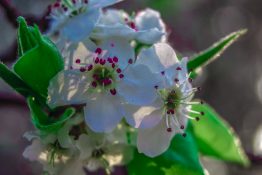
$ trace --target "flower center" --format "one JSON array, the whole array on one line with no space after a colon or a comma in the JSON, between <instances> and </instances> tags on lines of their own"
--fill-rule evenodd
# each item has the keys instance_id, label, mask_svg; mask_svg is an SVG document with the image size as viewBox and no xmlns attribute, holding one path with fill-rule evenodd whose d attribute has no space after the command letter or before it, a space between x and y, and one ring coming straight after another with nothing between
<instances>
[{"instance_id":1,"label":"flower center","mask_svg":"<svg viewBox=\"0 0 262 175\"><path fill-rule=\"evenodd\" d=\"M87 8L88 0L56 0L56 2L49 6L50 16L56 19L60 18L64 16L67 16L71 18L78 15L83 13L86 12Z\"/></svg>"},{"instance_id":2,"label":"flower center","mask_svg":"<svg viewBox=\"0 0 262 175\"><path fill-rule=\"evenodd\" d=\"M93 150L92 155L93 158L101 158L105 153L105 151L104 150L100 148L101 149L97 149Z\"/></svg>"}]
</instances>

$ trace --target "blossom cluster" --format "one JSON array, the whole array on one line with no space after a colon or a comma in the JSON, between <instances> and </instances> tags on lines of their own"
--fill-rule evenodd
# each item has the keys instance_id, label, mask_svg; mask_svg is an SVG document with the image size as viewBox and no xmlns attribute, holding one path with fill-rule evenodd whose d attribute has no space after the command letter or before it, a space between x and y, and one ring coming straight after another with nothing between
<instances>
[{"instance_id":1,"label":"blossom cluster","mask_svg":"<svg viewBox=\"0 0 262 175\"><path fill-rule=\"evenodd\" d=\"M168 43L168 33L159 13L152 9L146 9L131 15L122 10L104 8L120 2L122 0L57 0L50 8L51 28L47 34L55 40L57 46L63 54L65 65L64 69L51 79L48 89L48 105L52 108L62 107L61 108L73 107L78 111L75 115L66 121L58 132L52 133L36 131L26 133L25 137L33 143L24 151L24 156L32 161L38 161L44 165L44 171L50 174L83 174L87 171L95 171L100 168L110 172L114 166L127 164L132 158L134 148L150 157L155 157L165 152L168 148L173 137L178 133L186 137L185 131L189 119L198 121L204 113L191 109L192 105L200 104L201 102L192 101L193 95L201 89L192 87L191 74L187 67L188 58L179 58L172 47ZM195 114L195 118L188 114Z\"/></svg>"}]
</instances>

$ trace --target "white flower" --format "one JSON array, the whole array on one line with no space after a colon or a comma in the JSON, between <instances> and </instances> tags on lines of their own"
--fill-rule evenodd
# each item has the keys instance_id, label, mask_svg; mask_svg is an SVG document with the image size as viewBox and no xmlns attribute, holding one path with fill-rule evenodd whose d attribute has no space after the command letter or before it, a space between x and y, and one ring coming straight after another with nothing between
<instances>
[{"instance_id":1,"label":"white flower","mask_svg":"<svg viewBox=\"0 0 262 175\"><path fill-rule=\"evenodd\" d=\"M61 0L57 0L52 6L50 6L51 10L50 17L52 21L51 26L49 33L53 33L57 31L61 32L60 33L60 40L65 39L70 41L77 42L88 37L93 30L95 26L99 19L101 7L102 8L110 6L123 0Z\"/></svg>"},{"instance_id":2,"label":"white flower","mask_svg":"<svg viewBox=\"0 0 262 175\"><path fill-rule=\"evenodd\" d=\"M129 16L127 13L122 10L110 9L105 11L102 15L98 24L98 26L112 26L120 24L125 25L134 30L131 35L128 35L134 37L134 39L144 44L153 44L160 41L165 42L166 40L166 29L165 25L160 16L159 12L153 10L149 8L139 12L134 18Z\"/></svg>"},{"instance_id":3,"label":"white flower","mask_svg":"<svg viewBox=\"0 0 262 175\"><path fill-rule=\"evenodd\" d=\"M84 105L85 120L88 126L95 132L111 132L125 115L125 109L129 104L140 105L144 105L152 103L156 99L157 95L154 88L160 80L158 75L152 73L149 68L145 65L140 64L138 65L133 64L133 60L128 58L119 58L115 56L108 57L110 51L105 51L98 47L95 54L91 54L86 50L87 57L80 57L84 59L78 58L74 60L75 66L70 70L66 70L59 73L52 79L48 89L49 98L48 102L51 107L70 105Z\"/></svg>"},{"instance_id":4,"label":"white flower","mask_svg":"<svg viewBox=\"0 0 262 175\"><path fill-rule=\"evenodd\" d=\"M171 140L176 133L183 133L187 125L188 118L191 118L188 113L193 113L201 115L201 113L191 110L191 105L197 104L194 102L190 102L194 94L199 88L192 88L191 84L191 80L189 77L187 69L187 59L185 58L180 61L178 60L174 51L168 44L157 44L150 48L143 50L138 57L137 64L148 65L151 71L161 74L163 77L163 82L162 86L156 87L156 93L158 94L158 98L153 105L145 107L132 109L135 111L134 120L135 126L139 127L137 145L139 152L142 152L148 156L153 157L159 155L168 149ZM192 118L193 119L197 120L200 118Z\"/></svg>"},{"instance_id":5,"label":"white flower","mask_svg":"<svg viewBox=\"0 0 262 175\"><path fill-rule=\"evenodd\" d=\"M82 161L87 163L85 167L90 171L95 171L101 168L111 171L113 166L120 165L124 165L131 161L133 157L133 147L122 143L113 143L109 140L108 140L106 135L101 134L89 133L88 135L84 134L80 136L77 145L80 151L80 158Z\"/></svg>"}]
</instances>

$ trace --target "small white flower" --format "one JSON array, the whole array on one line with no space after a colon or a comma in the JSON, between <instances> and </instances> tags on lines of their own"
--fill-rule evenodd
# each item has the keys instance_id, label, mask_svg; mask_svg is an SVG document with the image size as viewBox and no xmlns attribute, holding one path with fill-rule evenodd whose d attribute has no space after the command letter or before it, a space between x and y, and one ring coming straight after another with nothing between
<instances>
[{"instance_id":1,"label":"small white flower","mask_svg":"<svg viewBox=\"0 0 262 175\"><path fill-rule=\"evenodd\" d=\"M191 110L191 105L197 104L194 102L190 102L194 94L199 88L192 88L191 84L191 80L189 77L187 69L187 59L185 58L180 61L178 60L174 51L168 44L157 44L150 48L143 50L138 57L137 65L138 64L148 65L151 71L161 74L163 77L163 82L162 86L156 86L156 92L159 98L155 101L154 105L140 108L134 108L135 113L134 115L134 125L139 127L137 145L139 151L151 157L154 157L162 153L167 150L174 135L178 133L183 133L187 125L188 117L197 120L200 118L193 118L188 115L190 113L201 115L201 113Z\"/></svg>"},{"instance_id":2,"label":"small white flower","mask_svg":"<svg viewBox=\"0 0 262 175\"><path fill-rule=\"evenodd\" d=\"M49 97L48 103L52 107L67 105L84 105L85 120L88 126L95 132L111 132L125 115L125 109L129 104L140 105L150 104L156 99L157 95L154 88L160 80L158 75L152 73L149 68L145 65L140 64L138 65L133 64L133 60L128 58L108 57L110 51L105 51L98 47L95 54L90 54L86 49L87 58L84 56L82 61L79 57L73 61L76 63L70 70L66 70L59 73L52 79L48 89Z\"/></svg>"},{"instance_id":3,"label":"small white flower","mask_svg":"<svg viewBox=\"0 0 262 175\"><path fill-rule=\"evenodd\" d=\"M85 167L90 171L95 171L101 168L108 170L111 170L113 166L126 164L133 159L133 147L122 143L113 143L109 140L108 140L106 135L101 134L89 133L88 135L84 134L80 136L77 145L80 151L80 158L82 161L87 163Z\"/></svg>"},{"instance_id":4,"label":"small white flower","mask_svg":"<svg viewBox=\"0 0 262 175\"><path fill-rule=\"evenodd\" d=\"M59 30L60 34L60 40L65 39L70 41L77 42L88 37L93 30L95 26L99 19L101 7L102 8L110 6L123 0L61 0L57 0L50 8L51 12L50 17L52 21L51 26L49 33L53 33Z\"/></svg>"}]
</instances>

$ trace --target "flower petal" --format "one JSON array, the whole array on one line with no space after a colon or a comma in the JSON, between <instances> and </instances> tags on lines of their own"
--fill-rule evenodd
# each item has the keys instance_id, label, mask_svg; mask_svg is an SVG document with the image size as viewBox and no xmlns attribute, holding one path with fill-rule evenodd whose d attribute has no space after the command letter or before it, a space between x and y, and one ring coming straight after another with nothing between
<instances>
[{"instance_id":1,"label":"flower petal","mask_svg":"<svg viewBox=\"0 0 262 175\"><path fill-rule=\"evenodd\" d=\"M144 30L140 30L136 32L136 40L137 40L142 43L145 44L153 44L159 42L164 34L164 33L160 31L156 28L151 28L153 29Z\"/></svg>"},{"instance_id":2,"label":"flower petal","mask_svg":"<svg viewBox=\"0 0 262 175\"><path fill-rule=\"evenodd\" d=\"M132 61L135 57L134 49L131 46L129 40L124 39L126 38L117 37L114 37L110 38L103 40L99 46L105 50L109 51L105 54L106 59L108 57L114 58L112 57L117 57L118 59L118 64L121 69L125 69L127 67L129 59L132 59Z\"/></svg>"},{"instance_id":3,"label":"flower petal","mask_svg":"<svg viewBox=\"0 0 262 175\"><path fill-rule=\"evenodd\" d=\"M136 128L141 127L142 120L144 120L144 118L151 115L154 115L151 119L160 118L161 120L161 115L158 116L154 114L158 113L155 111L159 111L163 104L162 105L162 100L159 98L157 98L153 105L149 106L142 106L144 107L133 105L127 104L123 105L125 109L125 118L129 125L130 125ZM152 127L158 123L160 121L156 122L151 122L147 120L149 125L148 127ZM145 127L147 126L144 122L143 126ZM155 113L153 114L151 113ZM160 112L161 114L161 111ZM153 124L154 123L156 124Z\"/></svg>"},{"instance_id":4,"label":"flower petal","mask_svg":"<svg viewBox=\"0 0 262 175\"><path fill-rule=\"evenodd\" d=\"M166 34L166 27L164 23L161 18L160 13L152 9L148 8L138 13L135 19L135 21L136 25L139 30L147 30L155 28L157 28L158 31L164 34ZM161 40L163 43L166 39L166 36L163 36Z\"/></svg>"},{"instance_id":5,"label":"flower petal","mask_svg":"<svg viewBox=\"0 0 262 175\"><path fill-rule=\"evenodd\" d=\"M125 19L128 19L129 17L129 15L125 12L123 10L111 9L107 9L102 15L100 19L99 24L110 25L114 25L118 23L123 24L125 24Z\"/></svg>"},{"instance_id":6,"label":"flower petal","mask_svg":"<svg viewBox=\"0 0 262 175\"><path fill-rule=\"evenodd\" d=\"M82 134L76 142L76 145L80 152L80 159L82 160L89 159L91 157L92 153L92 152L95 148L95 144L93 140L93 139L89 138L91 137L85 134Z\"/></svg>"},{"instance_id":7,"label":"flower petal","mask_svg":"<svg viewBox=\"0 0 262 175\"><path fill-rule=\"evenodd\" d=\"M26 148L23 153L23 156L29 160L31 161L35 161L39 160L39 157L41 153L45 150L45 146L39 141L41 140L35 139L33 140L31 145L27 147Z\"/></svg>"},{"instance_id":8,"label":"flower petal","mask_svg":"<svg viewBox=\"0 0 262 175\"><path fill-rule=\"evenodd\" d=\"M88 11L84 13L73 17L74 18L69 18L62 28L62 35L64 36L71 41L76 42L86 39L91 32L92 32L99 18L100 13L99 10L86 10Z\"/></svg>"},{"instance_id":9,"label":"flower petal","mask_svg":"<svg viewBox=\"0 0 262 175\"><path fill-rule=\"evenodd\" d=\"M155 86L159 84L160 81L161 83L160 75L154 74L151 72L147 66L140 64L141 65L130 66L124 73L125 76L122 81L120 81L117 87L117 89L120 95L125 98L126 101L131 104L136 105L149 105L154 102L157 96L156 89L155 91Z\"/></svg>"},{"instance_id":10,"label":"flower petal","mask_svg":"<svg viewBox=\"0 0 262 175\"><path fill-rule=\"evenodd\" d=\"M48 89L48 104L52 107L62 106L66 105L75 104L85 104L86 101L88 97L87 90L89 85L86 76L78 70L66 70L58 73L50 82Z\"/></svg>"},{"instance_id":11,"label":"flower petal","mask_svg":"<svg viewBox=\"0 0 262 175\"><path fill-rule=\"evenodd\" d=\"M172 138L175 134L175 132L167 132L166 128L165 119L163 118L159 124L152 128L144 129L139 129L138 134L138 139L137 143L138 151L141 152L150 157L155 157L165 152L168 148L172 139Z\"/></svg>"},{"instance_id":12,"label":"flower petal","mask_svg":"<svg viewBox=\"0 0 262 175\"><path fill-rule=\"evenodd\" d=\"M141 64L148 65L151 71L154 72L160 72L165 71L165 69L179 62L179 60L178 60L175 52L172 47L167 44L163 43L160 43L153 45L151 48L142 50L138 56L137 64Z\"/></svg>"},{"instance_id":13,"label":"flower petal","mask_svg":"<svg viewBox=\"0 0 262 175\"><path fill-rule=\"evenodd\" d=\"M120 100L119 96L115 96L104 93L100 93L102 94L97 94L95 98L88 101L86 106L84 109L85 116L85 120L88 126L95 132L111 132L117 125L123 117L123 109L122 109Z\"/></svg>"},{"instance_id":14,"label":"flower petal","mask_svg":"<svg viewBox=\"0 0 262 175\"><path fill-rule=\"evenodd\" d=\"M85 171L84 170L84 166L81 160L80 160L76 157L68 161L65 165L61 167L61 170L56 174L61 175L86 175Z\"/></svg>"},{"instance_id":15,"label":"flower petal","mask_svg":"<svg viewBox=\"0 0 262 175\"><path fill-rule=\"evenodd\" d=\"M113 5L119 2L124 1L122 0L89 0L89 3L88 4L90 9L103 8L108 6Z\"/></svg>"}]
</instances>

